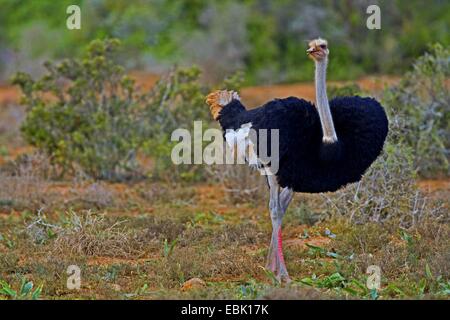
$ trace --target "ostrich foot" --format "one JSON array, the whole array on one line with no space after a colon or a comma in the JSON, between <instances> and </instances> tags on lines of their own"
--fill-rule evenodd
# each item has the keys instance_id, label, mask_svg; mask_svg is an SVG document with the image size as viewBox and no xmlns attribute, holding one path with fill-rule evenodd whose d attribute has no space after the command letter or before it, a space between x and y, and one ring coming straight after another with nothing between
<instances>
[{"instance_id":1,"label":"ostrich foot","mask_svg":"<svg viewBox=\"0 0 450 320\"><path fill-rule=\"evenodd\" d=\"M266 269L274 273L276 278L280 283L284 282L290 284L291 280L288 274L283 255L282 250L282 245L281 228L279 228L278 232L273 232L271 243L268 254L266 266Z\"/></svg>"},{"instance_id":2,"label":"ostrich foot","mask_svg":"<svg viewBox=\"0 0 450 320\"><path fill-rule=\"evenodd\" d=\"M279 283L290 283L291 281L290 277L287 271L285 264L280 262L280 260L276 257L275 257L271 259L273 260L268 261L266 265L266 269L272 272Z\"/></svg>"},{"instance_id":3,"label":"ostrich foot","mask_svg":"<svg viewBox=\"0 0 450 320\"><path fill-rule=\"evenodd\" d=\"M285 283L288 284L292 281L288 273L285 265L284 262L280 265L280 269L276 275L277 280L281 283Z\"/></svg>"}]
</instances>

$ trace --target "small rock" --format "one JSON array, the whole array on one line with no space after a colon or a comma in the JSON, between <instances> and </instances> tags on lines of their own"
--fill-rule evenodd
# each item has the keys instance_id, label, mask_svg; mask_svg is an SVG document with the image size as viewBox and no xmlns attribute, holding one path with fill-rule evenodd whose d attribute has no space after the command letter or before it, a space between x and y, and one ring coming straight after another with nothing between
<instances>
[{"instance_id":1,"label":"small rock","mask_svg":"<svg viewBox=\"0 0 450 320\"><path fill-rule=\"evenodd\" d=\"M336 235L333 233L327 228L325 230L325 235L329 237L330 238L334 238L332 239L336 238Z\"/></svg>"},{"instance_id":2,"label":"small rock","mask_svg":"<svg viewBox=\"0 0 450 320\"><path fill-rule=\"evenodd\" d=\"M111 288L115 291L121 291L121 286L117 284L111 284Z\"/></svg>"},{"instance_id":3,"label":"small rock","mask_svg":"<svg viewBox=\"0 0 450 320\"><path fill-rule=\"evenodd\" d=\"M183 291L194 289L197 289L206 287L206 284L202 279L198 278L192 278L184 283L181 288L182 292Z\"/></svg>"}]
</instances>

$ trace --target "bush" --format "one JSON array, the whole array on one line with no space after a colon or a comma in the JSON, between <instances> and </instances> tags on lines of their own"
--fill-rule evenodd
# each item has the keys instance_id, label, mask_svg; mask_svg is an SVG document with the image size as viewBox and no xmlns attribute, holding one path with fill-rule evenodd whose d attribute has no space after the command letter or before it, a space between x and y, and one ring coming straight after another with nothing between
<instances>
[{"instance_id":1,"label":"bush","mask_svg":"<svg viewBox=\"0 0 450 320\"><path fill-rule=\"evenodd\" d=\"M49 155L53 163L60 165L67 172L79 168L92 177L97 179L120 180L141 175L137 157L138 152L145 148L152 156L158 156L158 148L153 149L147 147L166 140L172 130L178 127L192 125L193 119L205 119L208 111L203 104L203 94L198 80L200 73L197 68L172 70L167 76L162 78L149 93L143 94L136 91L134 81L125 75L123 68L114 62L120 47L119 40L96 40L90 44L83 59L66 60L58 64L46 63L47 74L37 81L32 80L28 74L17 73L12 82L20 86L24 94L23 102L27 107L27 115L21 129L26 140Z\"/></svg>"},{"instance_id":2,"label":"bush","mask_svg":"<svg viewBox=\"0 0 450 320\"><path fill-rule=\"evenodd\" d=\"M450 89L448 79L450 72L450 48L437 44L430 47L430 51L416 60L411 71L406 74L398 85L385 91L384 102L393 121L398 122L400 130L396 139L412 148L414 156L414 165L421 176L430 177L450 174L449 162L450 150Z\"/></svg>"},{"instance_id":3,"label":"bush","mask_svg":"<svg viewBox=\"0 0 450 320\"><path fill-rule=\"evenodd\" d=\"M209 88L202 88L200 84L200 71L196 66L189 69L180 69L175 72L171 72L158 83L152 92L149 99L155 101L149 111L148 117L156 117L157 121L152 124L154 133L151 139L146 142L144 148L145 152L154 158L155 162L152 177L173 182L181 179L187 181L197 181L206 179L208 177L205 165L192 165L186 164L174 165L171 160L171 152L172 148L177 142L170 141L170 133L177 128L183 128L193 132L193 125L194 121L203 121L202 126L203 130L207 130L211 123L212 119L209 113L209 109L204 102L206 92L213 90ZM244 77L243 73L238 71L227 76L217 88L239 91L244 82ZM204 141L204 146L208 143Z\"/></svg>"},{"instance_id":4,"label":"bush","mask_svg":"<svg viewBox=\"0 0 450 320\"><path fill-rule=\"evenodd\" d=\"M420 224L426 217L446 221L449 217L445 210L428 199L418 189L414 179L416 175L412 165L412 153L408 146L396 144L389 140L385 146L384 154L375 162L360 182L351 185L333 194L326 194L322 195L326 200L324 206L327 213L333 215L346 216L350 222L359 224L371 221L381 223L389 220L398 221L401 226L406 228Z\"/></svg>"},{"instance_id":5,"label":"bush","mask_svg":"<svg viewBox=\"0 0 450 320\"><path fill-rule=\"evenodd\" d=\"M177 142L170 141L171 132L178 128L182 128L192 131L194 121L210 119L209 110L204 103L204 99L207 89L202 87L200 83L201 72L196 66L186 69L174 69L159 81L145 99L147 101L146 113L145 117L153 120L151 124L151 139L147 139L143 146L144 152L155 160L152 174L152 178L161 179L172 181L180 179L191 180L197 180L202 178L203 167L196 165L173 165L171 158L171 149Z\"/></svg>"},{"instance_id":6,"label":"bush","mask_svg":"<svg viewBox=\"0 0 450 320\"><path fill-rule=\"evenodd\" d=\"M113 58L119 47L118 40L92 41L83 60L66 60L56 66L48 61L45 65L48 73L37 81L33 81L29 75L20 72L14 76L13 83L20 86L24 94L23 102L28 108L26 118L22 126L22 131L26 140L31 144L43 150L50 155L52 161L61 165L66 169L72 169L75 164L94 177L113 179L135 168L135 153L142 142L137 134L136 123L140 118L141 111L134 95L133 82L124 75L123 68L113 63Z\"/></svg>"},{"instance_id":7,"label":"bush","mask_svg":"<svg viewBox=\"0 0 450 320\"><path fill-rule=\"evenodd\" d=\"M328 97L331 99L341 96L347 96L362 95L362 90L358 84L356 83L349 83L351 84L341 85L343 86L332 85L328 86L327 91Z\"/></svg>"}]
</instances>

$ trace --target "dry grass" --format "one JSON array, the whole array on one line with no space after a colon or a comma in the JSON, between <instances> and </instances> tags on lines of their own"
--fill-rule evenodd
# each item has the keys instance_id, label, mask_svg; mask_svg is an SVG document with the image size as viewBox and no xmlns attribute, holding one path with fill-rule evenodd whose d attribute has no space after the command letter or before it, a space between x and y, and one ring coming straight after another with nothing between
<instances>
[{"instance_id":1,"label":"dry grass","mask_svg":"<svg viewBox=\"0 0 450 320\"><path fill-rule=\"evenodd\" d=\"M411 295L417 294L417 284L423 279L427 280L426 290L431 291L436 290L440 282L438 279L450 279L450 228L448 224L444 224L429 218L418 225L407 230L401 229L395 221L383 224L373 222L360 225L352 225L342 220L333 222L338 236L331 244L336 251L344 256L352 256L352 262L346 264L344 268L349 275L356 278L365 272L368 266L377 264L381 269L385 287L392 284ZM431 272L431 276L427 274L427 270Z\"/></svg>"},{"instance_id":2,"label":"dry grass","mask_svg":"<svg viewBox=\"0 0 450 320\"><path fill-rule=\"evenodd\" d=\"M155 276L161 280L163 285L170 287L179 287L186 280L196 277L213 281L236 280L250 276L255 277L260 273L259 266L263 264L263 259L249 255L243 250L237 246L231 246L227 248L216 250L206 247L183 247L175 248L172 254L168 257L160 261L155 269Z\"/></svg>"},{"instance_id":3,"label":"dry grass","mask_svg":"<svg viewBox=\"0 0 450 320\"><path fill-rule=\"evenodd\" d=\"M196 193L194 188L177 184L152 183L143 183L136 186L137 192L140 198L148 204L165 203L173 203L175 202L179 204L192 204L195 200Z\"/></svg>"},{"instance_id":4,"label":"dry grass","mask_svg":"<svg viewBox=\"0 0 450 320\"><path fill-rule=\"evenodd\" d=\"M89 208L102 209L109 207L113 207L116 203L115 198L116 198L116 194L113 189L109 188L104 182L94 182L86 186L78 185L71 189L72 197L71 199L66 200L66 204L75 204L84 208L89 209Z\"/></svg>"},{"instance_id":5,"label":"dry grass","mask_svg":"<svg viewBox=\"0 0 450 320\"><path fill-rule=\"evenodd\" d=\"M373 171L368 173L360 185L354 185L334 195L296 195L284 222L285 256L294 283L292 287L280 288L263 270L270 233L270 222L264 198L267 194L263 180L258 192L261 198L231 197L224 183L191 186L153 183L121 184L100 183L87 180L56 182L45 178L46 172L36 161L23 161L7 174L26 183L28 176L36 179L32 189L45 200L46 208L35 214L10 215L8 219L0 219L0 277L14 284L21 275L37 284L44 284L44 298L115 298L148 299L161 298L316 299L341 298L370 298L370 294L362 289L354 295L342 290L354 282L365 283L367 266L374 264L382 268L382 287L379 293L381 298L443 297L449 274L450 237L446 207L437 205L420 192L406 169L400 165L392 167L393 160L388 167L383 157ZM78 292L68 290L65 285L67 265L78 264L83 271L83 289ZM202 278L208 285L197 290L181 291L182 283L194 277ZM231 185L242 179L259 179L257 172L242 172L243 178L236 173L227 176ZM324 286L328 278L337 273L345 280ZM309 289L300 280L314 276L318 279ZM323 232L329 228L337 237L329 239ZM326 252L337 254L337 258L327 257ZM102 212L86 211L81 208L91 208ZM321 249L311 249L306 242ZM38 182L45 181L45 189Z\"/></svg>"},{"instance_id":6,"label":"dry grass","mask_svg":"<svg viewBox=\"0 0 450 320\"><path fill-rule=\"evenodd\" d=\"M219 183L223 185L225 190L227 199L233 204L242 203L248 203L257 204L267 199L268 190L265 176L260 175L259 172L248 167L248 165L221 165L219 166L213 166L209 168L213 176Z\"/></svg>"},{"instance_id":7,"label":"dry grass","mask_svg":"<svg viewBox=\"0 0 450 320\"><path fill-rule=\"evenodd\" d=\"M22 142L19 129L20 125L23 120L25 116L25 112L24 108L14 103L0 103L0 142L3 140L9 144L7 145L18 145Z\"/></svg>"},{"instance_id":8,"label":"dry grass","mask_svg":"<svg viewBox=\"0 0 450 320\"><path fill-rule=\"evenodd\" d=\"M132 257L139 258L145 254L145 248L144 244L136 240L136 236L122 228L120 222L109 223L103 216L94 215L88 212L82 216L72 212L70 217L69 226L64 229L58 236L54 243L53 249L62 254L68 253L72 255L119 257Z\"/></svg>"},{"instance_id":9,"label":"dry grass","mask_svg":"<svg viewBox=\"0 0 450 320\"><path fill-rule=\"evenodd\" d=\"M47 169L49 165L48 160L43 154L35 153L30 155L22 157L22 160L11 164L8 170L0 171L0 208L11 209L10 208L35 210L48 204L49 203L46 194L49 184L49 182L44 173Z\"/></svg>"},{"instance_id":10,"label":"dry grass","mask_svg":"<svg viewBox=\"0 0 450 320\"><path fill-rule=\"evenodd\" d=\"M280 288L263 270L270 232L270 226L264 204L256 208L249 207L236 219L232 210L221 215L199 211L221 201L211 191L213 186L198 186L196 200L186 205L174 198L172 202L161 201L150 214L144 207L142 213L128 215L125 221L121 215L100 214L81 210L60 214L41 211L39 215L11 216L10 220L0 219L0 277L13 284L17 283L17 275L23 275L37 284L44 284L44 298L122 298L141 299L168 298L309 299L354 298L342 290L342 286L351 285L351 281L365 282L367 265L378 264L382 270L382 289L379 295L384 298L413 297L442 297L441 287L449 277L449 229L447 224L430 217L414 227L405 230L394 220L356 224L341 216L312 222L299 228L299 221L313 215L317 207L303 204L299 214L294 214L291 220L286 220L284 232L286 237L285 256L294 283L292 287ZM67 265L76 264L83 270L83 287L81 291L69 291L65 285ZM315 275L323 280L337 272L346 280L334 287L306 286L299 280ZM195 276L206 281L206 287L195 290L181 291L182 284ZM140 184L129 187L136 199L140 199L139 191L147 187ZM328 227L337 237L328 239L323 232ZM305 242L320 247L319 251L306 247ZM335 252L339 258L328 257L323 252ZM432 272L433 279L427 279L426 267ZM361 292L354 297L369 297L367 292ZM417 284L427 280L424 291ZM116 208L105 207L107 213ZM288 215L296 211L295 204ZM307 199L301 196L301 203Z\"/></svg>"},{"instance_id":11,"label":"dry grass","mask_svg":"<svg viewBox=\"0 0 450 320\"><path fill-rule=\"evenodd\" d=\"M395 220L404 228L420 225L424 220L430 218L447 223L450 221L450 216L448 210L437 202L426 197L418 188L411 157L411 149L401 144L396 145L388 141L385 147L384 153L371 167L360 182L351 185L334 193L321 195L322 201L311 205L316 207L318 206L330 216L346 217L350 223L360 224L370 222L382 223L391 220Z\"/></svg>"}]
</instances>

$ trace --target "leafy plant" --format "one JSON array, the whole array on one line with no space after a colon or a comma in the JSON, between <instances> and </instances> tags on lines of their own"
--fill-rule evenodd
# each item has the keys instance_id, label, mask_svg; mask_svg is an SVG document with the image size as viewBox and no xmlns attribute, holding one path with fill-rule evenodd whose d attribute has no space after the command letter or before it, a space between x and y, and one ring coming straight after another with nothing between
<instances>
[{"instance_id":1,"label":"leafy plant","mask_svg":"<svg viewBox=\"0 0 450 320\"><path fill-rule=\"evenodd\" d=\"M1 242L5 241L4 242L7 248L12 249L13 249L15 245L12 239L11 240L8 236L0 234L0 242Z\"/></svg>"},{"instance_id":2,"label":"leafy plant","mask_svg":"<svg viewBox=\"0 0 450 320\"><path fill-rule=\"evenodd\" d=\"M170 242L170 245L167 240L168 239L165 239L163 245L163 254L165 258L169 257L172 253L178 241L178 239L174 239L174 240Z\"/></svg>"},{"instance_id":3,"label":"leafy plant","mask_svg":"<svg viewBox=\"0 0 450 320\"><path fill-rule=\"evenodd\" d=\"M450 281L443 281L443 280L439 282L439 289L441 290L438 292L444 295L450 296Z\"/></svg>"},{"instance_id":4,"label":"leafy plant","mask_svg":"<svg viewBox=\"0 0 450 320\"><path fill-rule=\"evenodd\" d=\"M358 84L356 83L352 83L345 85L341 86L331 85L327 88L327 94L329 97L331 99L335 97L342 96L353 96L359 94L361 94L362 90Z\"/></svg>"},{"instance_id":5,"label":"leafy plant","mask_svg":"<svg viewBox=\"0 0 450 320\"><path fill-rule=\"evenodd\" d=\"M339 273L337 272L328 276L322 277L318 277L314 274L310 277L306 277L300 280L300 282L307 285L314 286L321 288L326 288L331 289L337 287L344 287L346 283L346 279Z\"/></svg>"},{"instance_id":6,"label":"leafy plant","mask_svg":"<svg viewBox=\"0 0 450 320\"><path fill-rule=\"evenodd\" d=\"M0 295L3 295L11 299L30 299L35 300L39 299L40 295L42 292L42 284L33 290L34 285L32 281L28 281L24 278L22 278L20 287L18 291L14 290L6 281L0 279Z\"/></svg>"},{"instance_id":7,"label":"leafy plant","mask_svg":"<svg viewBox=\"0 0 450 320\"><path fill-rule=\"evenodd\" d=\"M26 140L49 155L52 161L63 168L63 173L80 168L89 175L97 179L120 180L142 175L137 158L138 153L143 150L156 158L158 163L164 160L166 167L171 166L170 153L171 144L169 140L172 130L180 127L189 129L195 120L207 119L208 108L203 105L204 93L199 82L200 72L198 68L182 69L174 69L165 76L147 94L140 93L136 88L134 81L125 74L124 68L115 62L116 58L120 51L120 42L116 39L108 39L103 41L97 40L90 44L83 58L66 60L58 64L46 63L47 74L37 81L33 80L29 74L17 73L12 82L20 87L23 93L22 103L27 106L27 115L21 129Z\"/></svg>"},{"instance_id":8,"label":"leafy plant","mask_svg":"<svg viewBox=\"0 0 450 320\"><path fill-rule=\"evenodd\" d=\"M261 286L253 279L251 279L245 283L241 285L237 288L237 299L255 299L258 297Z\"/></svg>"},{"instance_id":9,"label":"leafy plant","mask_svg":"<svg viewBox=\"0 0 450 320\"><path fill-rule=\"evenodd\" d=\"M374 300L378 299L379 295L378 291L375 289L369 290L366 285L357 279L349 279L341 274L340 272L335 272L327 276L314 274L310 277L303 278L298 282L301 284L311 286L324 289L330 289L334 290L337 294L349 294L356 297L369 298Z\"/></svg>"},{"instance_id":10,"label":"leafy plant","mask_svg":"<svg viewBox=\"0 0 450 320\"><path fill-rule=\"evenodd\" d=\"M116 179L136 168L136 151L143 142L144 137L139 137L139 124L142 112L135 94L133 81L124 74L124 69L113 61L121 42L114 40L95 41L90 44L83 59L66 60L56 65L50 62L44 63L48 73L35 82L28 74L18 73L13 79L13 83L20 86L24 95L21 102L27 106L28 112L22 127L23 135L29 143L43 150L51 157L52 161L59 164L66 170L76 165L95 178Z\"/></svg>"},{"instance_id":11,"label":"leafy plant","mask_svg":"<svg viewBox=\"0 0 450 320\"><path fill-rule=\"evenodd\" d=\"M339 254L329 251L322 247L316 246L306 243L305 244L309 249L309 253L312 255L320 257L327 257L336 258L340 258Z\"/></svg>"},{"instance_id":12,"label":"leafy plant","mask_svg":"<svg viewBox=\"0 0 450 320\"><path fill-rule=\"evenodd\" d=\"M435 44L422 56L416 60L411 71L404 76L398 85L386 90L383 100L388 109L392 121L398 122L399 130L395 138L398 142L405 143L413 150L414 158L414 165L417 169L419 174L427 177L450 174L449 160L450 154L450 88L448 80L450 73L450 48Z\"/></svg>"}]
</instances>

